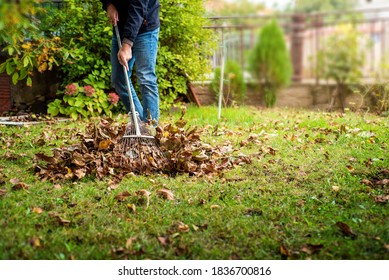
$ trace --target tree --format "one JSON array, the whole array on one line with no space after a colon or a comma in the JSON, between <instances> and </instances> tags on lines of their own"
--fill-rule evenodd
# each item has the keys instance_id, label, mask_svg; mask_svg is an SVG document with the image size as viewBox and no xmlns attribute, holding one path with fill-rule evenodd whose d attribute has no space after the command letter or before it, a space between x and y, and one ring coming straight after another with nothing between
<instances>
[{"instance_id":1,"label":"tree","mask_svg":"<svg viewBox=\"0 0 389 280\"><path fill-rule=\"evenodd\" d=\"M275 20L274 20L263 27L260 32L259 37L250 57L249 66L253 76L257 78L259 83L262 87L262 91L264 95L265 101L267 107L273 107L276 101L277 93L281 87L288 85L291 79L292 73L292 66L290 56L285 41L283 31Z\"/></svg>"},{"instance_id":2,"label":"tree","mask_svg":"<svg viewBox=\"0 0 389 280\"><path fill-rule=\"evenodd\" d=\"M317 75L323 78L335 80L337 86L334 92L329 106L329 110L332 110L336 98L338 98L340 102L341 108L343 110L345 106L345 94L348 88L348 84L353 83L357 83L362 76L361 66L363 67L365 55L363 49L359 31L353 25L340 25L334 33L321 45L325 46L317 53L317 64L318 62Z\"/></svg>"}]
</instances>

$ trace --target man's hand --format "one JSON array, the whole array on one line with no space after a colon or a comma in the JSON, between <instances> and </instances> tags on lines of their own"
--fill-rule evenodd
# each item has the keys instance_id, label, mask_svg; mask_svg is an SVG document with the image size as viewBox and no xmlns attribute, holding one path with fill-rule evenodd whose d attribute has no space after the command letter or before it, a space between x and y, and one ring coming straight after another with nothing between
<instances>
[{"instance_id":1,"label":"man's hand","mask_svg":"<svg viewBox=\"0 0 389 280\"><path fill-rule=\"evenodd\" d=\"M118 13L116 7L112 4L108 4L107 9L107 13L110 23L114 25L112 26L116 26L118 21L119 21Z\"/></svg>"},{"instance_id":2,"label":"man's hand","mask_svg":"<svg viewBox=\"0 0 389 280\"><path fill-rule=\"evenodd\" d=\"M125 67L127 71L129 70L128 66L128 62L132 57L132 49L130 45L124 43L118 53L118 60L121 65L125 66Z\"/></svg>"}]
</instances>

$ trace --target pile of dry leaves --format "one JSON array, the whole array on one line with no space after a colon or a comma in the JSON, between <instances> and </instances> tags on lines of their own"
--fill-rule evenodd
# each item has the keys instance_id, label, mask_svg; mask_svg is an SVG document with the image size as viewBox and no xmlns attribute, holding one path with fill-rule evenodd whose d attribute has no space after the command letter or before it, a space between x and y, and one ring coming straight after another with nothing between
<instances>
[{"instance_id":1,"label":"pile of dry leaves","mask_svg":"<svg viewBox=\"0 0 389 280\"><path fill-rule=\"evenodd\" d=\"M75 145L53 149L53 155L49 156L41 153L36 154L36 163L35 168L36 172L42 180L49 180L53 181L66 179L77 180L89 175L93 175L100 179L110 176L119 181L128 173L144 174L159 173L171 174L186 173L192 176L201 176L211 174L216 174L224 170L229 169L237 165L251 163L250 158L242 154L235 156L233 147L230 143L214 147L201 141L200 136L203 130L196 128L185 130L186 121L181 118L175 123L157 127L157 132L155 138L157 145L151 147L142 143L134 147L125 147L136 151L135 157L130 160L128 154L123 149L123 136L127 124L121 124L111 119L102 119L96 124L88 124L85 133L78 135L79 143ZM162 159L155 151L158 146L164 156Z\"/></svg>"}]
</instances>

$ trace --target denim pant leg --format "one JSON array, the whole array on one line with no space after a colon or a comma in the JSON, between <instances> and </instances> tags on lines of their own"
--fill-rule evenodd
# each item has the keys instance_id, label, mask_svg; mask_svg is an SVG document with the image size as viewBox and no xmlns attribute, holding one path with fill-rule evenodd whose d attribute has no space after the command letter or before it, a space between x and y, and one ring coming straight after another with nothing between
<instances>
[{"instance_id":1,"label":"denim pant leg","mask_svg":"<svg viewBox=\"0 0 389 280\"><path fill-rule=\"evenodd\" d=\"M131 111L127 86L124 74L123 66L119 62L117 56L119 49L117 39L114 34L112 38L111 51L111 67L112 65L111 81L112 85L115 89L124 105L126 109L127 113ZM135 60L135 56L128 62L129 70L127 73L129 79L132 96L135 107L135 109L139 114L139 116L142 120L143 116L143 108L136 93L131 81L132 68L133 68Z\"/></svg>"},{"instance_id":2,"label":"denim pant leg","mask_svg":"<svg viewBox=\"0 0 389 280\"><path fill-rule=\"evenodd\" d=\"M137 37L132 48L135 59L135 70L142 98L143 112L143 121L147 121L150 114L152 120L158 122L159 116L159 96L156 72L156 61L158 49L158 45L159 27L158 29L148 32L140 34Z\"/></svg>"}]
</instances>

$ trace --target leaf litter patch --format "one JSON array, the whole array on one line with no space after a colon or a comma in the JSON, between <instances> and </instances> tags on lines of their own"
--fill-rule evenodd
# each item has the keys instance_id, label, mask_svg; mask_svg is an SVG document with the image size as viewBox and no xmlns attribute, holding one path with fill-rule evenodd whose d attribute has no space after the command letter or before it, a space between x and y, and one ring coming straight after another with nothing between
<instances>
[{"instance_id":1,"label":"leaf litter patch","mask_svg":"<svg viewBox=\"0 0 389 280\"><path fill-rule=\"evenodd\" d=\"M79 143L69 146L52 149L52 156L41 153L36 153L34 168L37 175L43 180L55 181L60 180L77 180L89 175L95 176L99 179L103 179L109 176L117 182L121 181L128 173L148 175L158 173L172 175L185 172L191 176L215 175L225 170L231 169L238 165L251 164L251 158L241 153L237 154L238 150L228 141L221 145L213 146L202 142L200 135L206 129L193 128L185 130L186 121L182 117L176 122L157 127L155 139L157 144L165 157L164 160L155 159L153 151L156 147L128 147L137 153L135 158L131 160L131 164L122 158L128 157L128 153L122 150L123 137L127 124L118 122L111 119L102 119L97 123L88 124L84 133L78 133Z\"/></svg>"}]
</instances>

